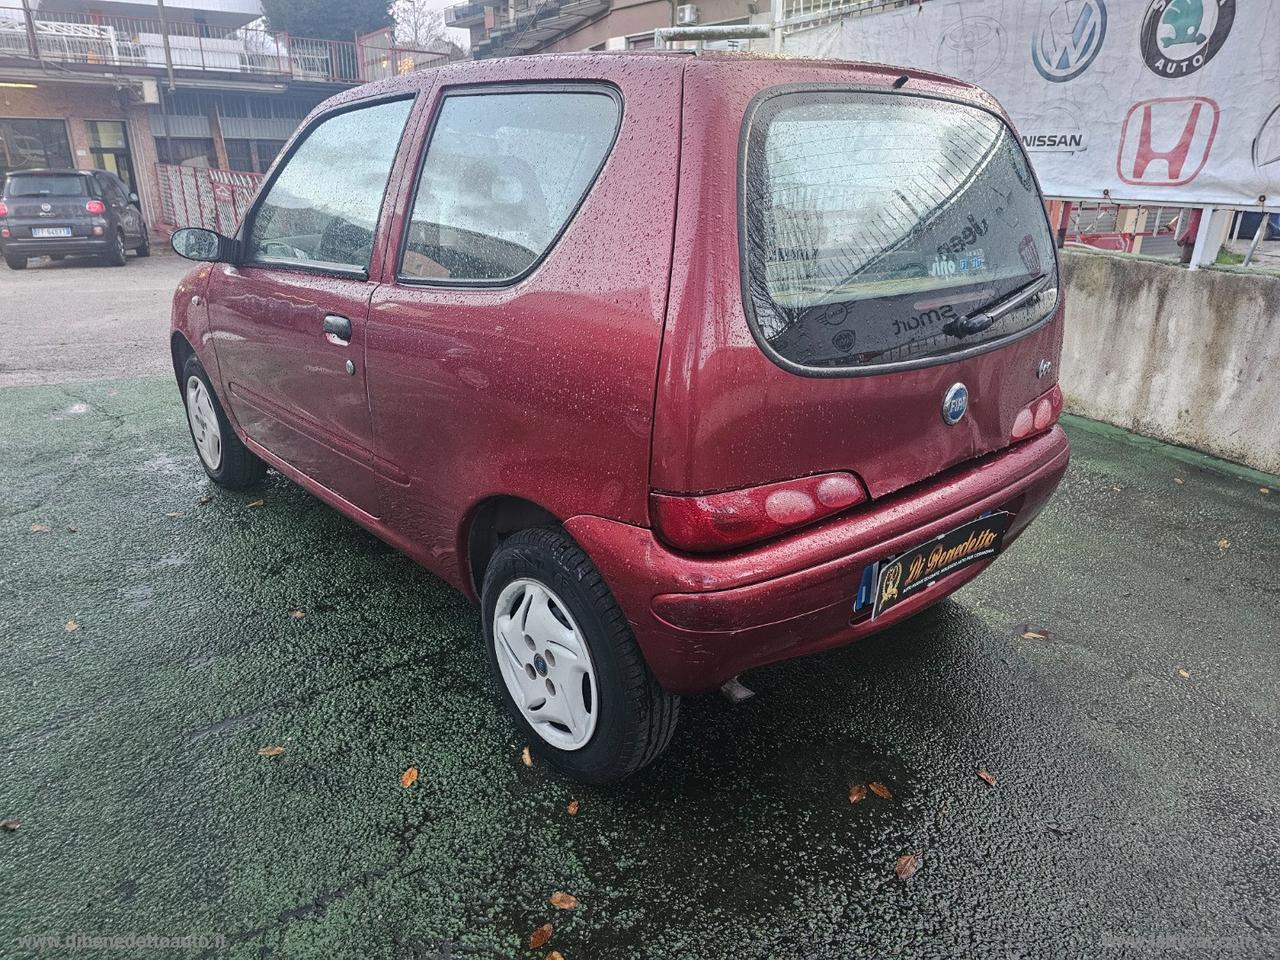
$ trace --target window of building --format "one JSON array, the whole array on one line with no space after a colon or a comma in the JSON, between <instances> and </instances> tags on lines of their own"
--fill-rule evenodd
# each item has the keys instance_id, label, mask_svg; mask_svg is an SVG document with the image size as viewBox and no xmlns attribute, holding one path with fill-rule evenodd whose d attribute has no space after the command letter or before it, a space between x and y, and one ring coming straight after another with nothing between
<instances>
[{"instance_id":1,"label":"window of building","mask_svg":"<svg viewBox=\"0 0 1280 960\"><path fill-rule=\"evenodd\" d=\"M547 252L572 217L604 163L620 122L620 102L604 88L595 91L577 89L454 94L443 101L421 171L401 269L402 278L424 281L507 282L525 273Z\"/></svg>"},{"instance_id":2,"label":"window of building","mask_svg":"<svg viewBox=\"0 0 1280 960\"><path fill-rule=\"evenodd\" d=\"M168 164L201 167L216 168L218 164L213 140L208 138L157 137L155 143L159 162Z\"/></svg>"},{"instance_id":3,"label":"window of building","mask_svg":"<svg viewBox=\"0 0 1280 960\"><path fill-rule=\"evenodd\" d=\"M0 181L9 172L22 169L73 168L74 162L69 143L65 121L59 120L0 118Z\"/></svg>"},{"instance_id":4,"label":"window of building","mask_svg":"<svg viewBox=\"0 0 1280 960\"><path fill-rule=\"evenodd\" d=\"M328 116L311 129L278 173L265 197L253 214L248 248L251 259L263 262L368 269L375 232L391 168L411 106L411 99L385 102Z\"/></svg>"},{"instance_id":5,"label":"window of building","mask_svg":"<svg viewBox=\"0 0 1280 960\"><path fill-rule=\"evenodd\" d=\"M88 134L90 155L93 159L92 167L112 172L124 182L130 191L136 191L136 184L129 147L125 123L121 121L89 121L86 125Z\"/></svg>"}]
</instances>

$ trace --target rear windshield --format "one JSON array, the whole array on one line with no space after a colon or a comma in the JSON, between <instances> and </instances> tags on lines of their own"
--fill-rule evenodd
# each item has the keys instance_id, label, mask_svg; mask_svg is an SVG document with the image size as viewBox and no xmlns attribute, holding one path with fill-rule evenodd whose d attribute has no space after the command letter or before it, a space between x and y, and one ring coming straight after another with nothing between
<instances>
[{"instance_id":1,"label":"rear windshield","mask_svg":"<svg viewBox=\"0 0 1280 960\"><path fill-rule=\"evenodd\" d=\"M892 363L926 363L1027 330L1051 314L1057 298L1055 253L1042 201L1016 137L1003 121L984 109L916 96L825 90L778 94L763 100L748 118L744 179L744 268L748 313L764 348L788 363L829 373Z\"/></svg>"},{"instance_id":2,"label":"rear windshield","mask_svg":"<svg viewBox=\"0 0 1280 960\"><path fill-rule=\"evenodd\" d=\"M86 177L74 174L64 175L23 175L10 177L6 185L5 194L10 197L41 196L82 196L87 195Z\"/></svg>"}]
</instances>

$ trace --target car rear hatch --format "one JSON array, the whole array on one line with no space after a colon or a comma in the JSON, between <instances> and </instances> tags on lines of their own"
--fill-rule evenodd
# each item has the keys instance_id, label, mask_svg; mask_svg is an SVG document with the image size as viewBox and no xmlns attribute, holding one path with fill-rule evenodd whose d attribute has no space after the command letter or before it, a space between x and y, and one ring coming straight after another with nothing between
<instances>
[{"instance_id":1,"label":"car rear hatch","mask_svg":"<svg viewBox=\"0 0 1280 960\"><path fill-rule=\"evenodd\" d=\"M877 499L1010 443L1019 414L1054 387L1062 332L1056 255L1040 193L1016 135L987 94L946 78L857 65L707 59L691 65L686 74L686 115L673 284L657 403L651 488L680 495L742 488L831 472L854 473ZM737 150L737 177L724 176L723 155Z\"/></svg>"},{"instance_id":2,"label":"car rear hatch","mask_svg":"<svg viewBox=\"0 0 1280 960\"><path fill-rule=\"evenodd\" d=\"M13 239L26 239L55 236L88 237L91 232L91 216L85 205L95 197L88 177L78 173L50 173L12 174L5 185L3 202L8 212L6 222Z\"/></svg>"}]
</instances>

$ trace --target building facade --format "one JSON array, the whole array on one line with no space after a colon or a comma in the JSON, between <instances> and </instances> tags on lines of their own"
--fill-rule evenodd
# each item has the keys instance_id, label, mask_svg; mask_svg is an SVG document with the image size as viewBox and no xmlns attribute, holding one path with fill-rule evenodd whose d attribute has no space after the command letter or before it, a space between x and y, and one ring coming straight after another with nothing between
<instances>
[{"instance_id":1,"label":"building facade","mask_svg":"<svg viewBox=\"0 0 1280 960\"><path fill-rule=\"evenodd\" d=\"M322 100L345 87L446 62L457 51L404 49L385 31L341 41L294 37L264 29L258 0L138 0L0 0L0 179L11 170L50 167L99 168L117 173L138 193L148 222L161 228L201 218L202 202L175 202L174 183L201 188L210 177L202 171L234 171L249 186L266 169L302 119Z\"/></svg>"},{"instance_id":2,"label":"building facade","mask_svg":"<svg viewBox=\"0 0 1280 960\"><path fill-rule=\"evenodd\" d=\"M448 26L470 30L472 54L476 59L523 54L567 51L641 49L652 47L655 28L676 25L724 26L769 22L768 0L698 0L689 4L672 0L474 0L446 8L445 21ZM745 41L719 41L706 47L745 48Z\"/></svg>"}]
</instances>

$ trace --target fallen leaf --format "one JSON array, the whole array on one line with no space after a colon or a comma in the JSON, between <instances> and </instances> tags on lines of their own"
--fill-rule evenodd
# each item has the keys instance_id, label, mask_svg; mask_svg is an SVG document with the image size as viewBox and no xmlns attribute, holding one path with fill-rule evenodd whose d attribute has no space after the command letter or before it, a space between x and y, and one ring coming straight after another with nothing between
<instances>
[{"instance_id":1,"label":"fallen leaf","mask_svg":"<svg viewBox=\"0 0 1280 960\"><path fill-rule=\"evenodd\" d=\"M1054 822L1047 822L1045 825L1045 830L1059 836L1067 836L1074 832L1073 828Z\"/></svg>"},{"instance_id":2,"label":"fallen leaf","mask_svg":"<svg viewBox=\"0 0 1280 960\"><path fill-rule=\"evenodd\" d=\"M552 924L548 923L540 926L534 930L529 939L529 949L538 949L545 945L552 937L554 930Z\"/></svg>"},{"instance_id":3,"label":"fallen leaf","mask_svg":"<svg viewBox=\"0 0 1280 960\"><path fill-rule=\"evenodd\" d=\"M1025 639L1032 640L1043 640L1047 639L1047 635L1036 630L1031 629L1027 629L1022 632L1021 636Z\"/></svg>"},{"instance_id":4,"label":"fallen leaf","mask_svg":"<svg viewBox=\"0 0 1280 960\"><path fill-rule=\"evenodd\" d=\"M557 951L553 950L546 955L545 960L564 960L563 956Z\"/></svg>"},{"instance_id":5,"label":"fallen leaf","mask_svg":"<svg viewBox=\"0 0 1280 960\"><path fill-rule=\"evenodd\" d=\"M571 816L576 816L579 811L580 807L579 801L575 799L570 802L567 807L567 813Z\"/></svg>"},{"instance_id":6,"label":"fallen leaf","mask_svg":"<svg viewBox=\"0 0 1280 960\"><path fill-rule=\"evenodd\" d=\"M0 829L11 832L18 830L21 824L20 820L14 819L7 819L0 821Z\"/></svg>"},{"instance_id":7,"label":"fallen leaf","mask_svg":"<svg viewBox=\"0 0 1280 960\"><path fill-rule=\"evenodd\" d=\"M1116 492L1121 492L1122 488L1119 486L1114 486L1113 485L1112 490Z\"/></svg>"},{"instance_id":8,"label":"fallen leaf","mask_svg":"<svg viewBox=\"0 0 1280 960\"><path fill-rule=\"evenodd\" d=\"M983 767L979 767L976 772L977 777L992 787L996 786L997 781L993 774L992 774Z\"/></svg>"},{"instance_id":9,"label":"fallen leaf","mask_svg":"<svg viewBox=\"0 0 1280 960\"><path fill-rule=\"evenodd\" d=\"M1231 544L1228 538L1222 538L1217 543L1220 553L1224 553L1230 548Z\"/></svg>"},{"instance_id":10,"label":"fallen leaf","mask_svg":"<svg viewBox=\"0 0 1280 960\"><path fill-rule=\"evenodd\" d=\"M46 534L51 532L50 526L43 524L32 524L30 528L31 533L42 534Z\"/></svg>"},{"instance_id":11,"label":"fallen leaf","mask_svg":"<svg viewBox=\"0 0 1280 960\"><path fill-rule=\"evenodd\" d=\"M197 501L198 505L206 505L212 501L212 496L205 495L200 497Z\"/></svg>"},{"instance_id":12,"label":"fallen leaf","mask_svg":"<svg viewBox=\"0 0 1280 960\"><path fill-rule=\"evenodd\" d=\"M66 622L65 629L66 632L73 632L79 629L79 624L74 620Z\"/></svg>"},{"instance_id":13,"label":"fallen leaf","mask_svg":"<svg viewBox=\"0 0 1280 960\"><path fill-rule=\"evenodd\" d=\"M78 528L74 526L68 526L65 530L69 533L78 533Z\"/></svg>"},{"instance_id":14,"label":"fallen leaf","mask_svg":"<svg viewBox=\"0 0 1280 960\"><path fill-rule=\"evenodd\" d=\"M305 612L299 609L290 611L289 616L295 620L299 620L305 617Z\"/></svg>"},{"instance_id":15,"label":"fallen leaf","mask_svg":"<svg viewBox=\"0 0 1280 960\"><path fill-rule=\"evenodd\" d=\"M258 499L246 505L250 508L258 508L264 506L265 501L261 499Z\"/></svg>"},{"instance_id":16,"label":"fallen leaf","mask_svg":"<svg viewBox=\"0 0 1280 960\"><path fill-rule=\"evenodd\" d=\"M169 518L180 518L186 515L183 512L166 512L165 516Z\"/></svg>"},{"instance_id":17,"label":"fallen leaf","mask_svg":"<svg viewBox=\"0 0 1280 960\"><path fill-rule=\"evenodd\" d=\"M867 789L865 785L861 784L855 784L851 789L849 795L849 801L852 805L858 803L865 799L867 795Z\"/></svg>"},{"instance_id":18,"label":"fallen leaf","mask_svg":"<svg viewBox=\"0 0 1280 960\"><path fill-rule=\"evenodd\" d=\"M908 881L918 872L922 865L923 858L921 852L915 852L900 856L895 863L895 874L900 881Z\"/></svg>"},{"instance_id":19,"label":"fallen leaf","mask_svg":"<svg viewBox=\"0 0 1280 960\"><path fill-rule=\"evenodd\" d=\"M522 751L521 757L523 764L527 767L532 767L533 763L531 752L529 747L525 746Z\"/></svg>"},{"instance_id":20,"label":"fallen leaf","mask_svg":"<svg viewBox=\"0 0 1280 960\"><path fill-rule=\"evenodd\" d=\"M1178 670L1178 674L1185 679L1191 677L1191 673L1187 669L1179 667Z\"/></svg>"},{"instance_id":21,"label":"fallen leaf","mask_svg":"<svg viewBox=\"0 0 1280 960\"><path fill-rule=\"evenodd\" d=\"M560 891L556 891L551 896L548 901L553 907L563 910L574 910L579 906L579 902L575 896L566 892Z\"/></svg>"},{"instance_id":22,"label":"fallen leaf","mask_svg":"<svg viewBox=\"0 0 1280 960\"><path fill-rule=\"evenodd\" d=\"M891 799L892 795L890 791L884 784L877 782L871 782L868 786L872 793L881 798L887 800Z\"/></svg>"},{"instance_id":23,"label":"fallen leaf","mask_svg":"<svg viewBox=\"0 0 1280 960\"><path fill-rule=\"evenodd\" d=\"M1263 487L1258 491L1263 495L1268 495L1272 492L1268 487Z\"/></svg>"},{"instance_id":24,"label":"fallen leaf","mask_svg":"<svg viewBox=\"0 0 1280 960\"><path fill-rule=\"evenodd\" d=\"M1185 481L1180 478L1174 478L1174 483L1178 485L1184 485Z\"/></svg>"},{"instance_id":25,"label":"fallen leaf","mask_svg":"<svg viewBox=\"0 0 1280 960\"><path fill-rule=\"evenodd\" d=\"M285 747L277 745L260 747L257 751L257 755L265 757L275 757L285 753Z\"/></svg>"},{"instance_id":26,"label":"fallen leaf","mask_svg":"<svg viewBox=\"0 0 1280 960\"><path fill-rule=\"evenodd\" d=\"M400 783L403 788L408 789L418 780L419 772L417 767L410 767L405 770L400 779Z\"/></svg>"}]
</instances>

